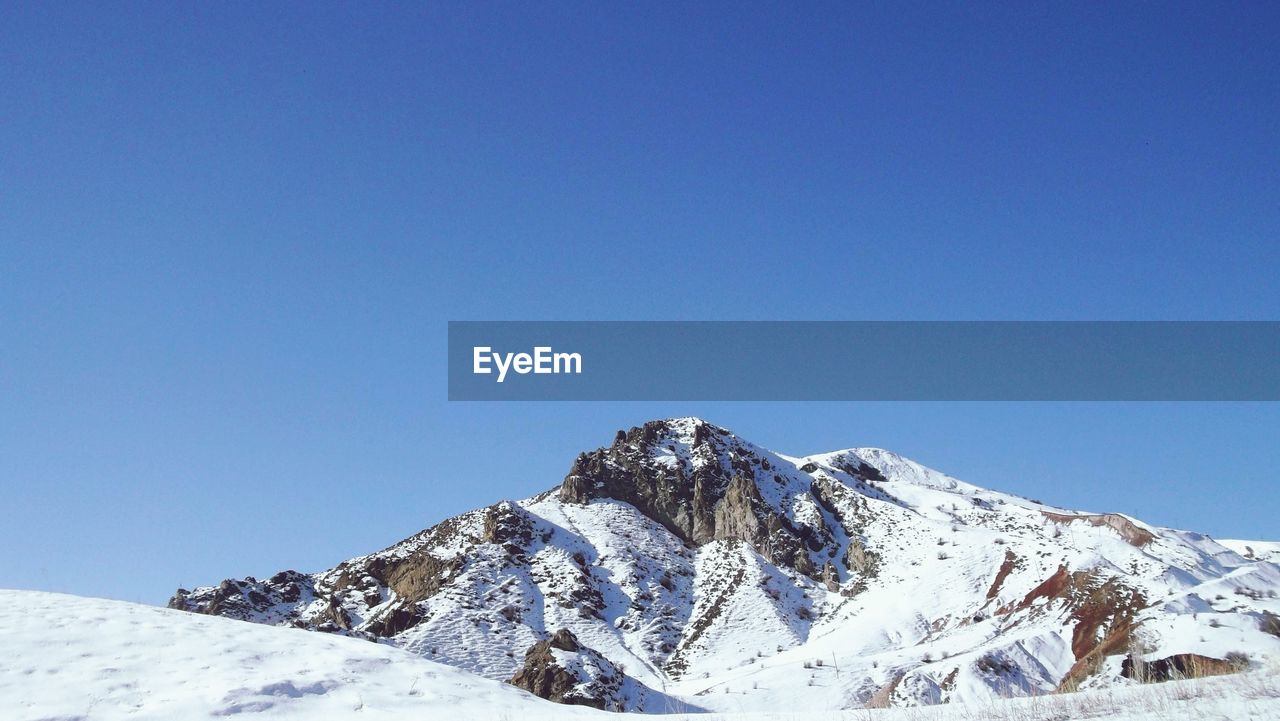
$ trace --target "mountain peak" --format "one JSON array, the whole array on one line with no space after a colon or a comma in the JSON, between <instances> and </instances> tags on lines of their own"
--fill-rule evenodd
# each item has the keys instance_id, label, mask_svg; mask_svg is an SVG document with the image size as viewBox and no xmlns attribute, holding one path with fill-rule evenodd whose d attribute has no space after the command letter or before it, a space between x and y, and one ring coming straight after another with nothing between
<instances>
[{"instance_id":1,"label":"mountain peak","mask_svg":"<svg viewBox=\"0 0 1280 721\"><path fill-rule=\"evenodd\" d=\"M578 455L559 490L560 501L582 505L601 498L627 502L689 544L699 545L718 538L716 509L736 482L741 492L733 497L750 508L741 509L763 521L770 511L779 512L780 492L787 487L808 485L792 462L737 438L730 431L695 417L651 421L617 434L612 445Z\"/></svg>"},{"instance_id":2,"label":"mountain peak","mask_svg":"<svg viewBox=\"0 0 1280 721\"><path fill-rule=\"evenodd\" d=\"M1201 535L1149 526L1116 514L1089 514L1057 508L967 484L885 449L858 447L803 457L774 454L698 417L659 419L617 433L610 444L578 455L558 487L525 500L502 502L451 518L384 550L312 575L289 572L178 592L173 608L382 640L428 658L512 682L563 702L633 710L777 708L795 700L790 690L802 685L815 707L835 709L879 701L909 705L1047 693L1079 685L1128 684L1135 671L1123 656L1141 646L1150 668L1216 667L1239 650L1261 661L1280 656L1280 571L1268 545L1233 541L1240 554ZM832 659L839 676L813 659Z\"/></svg>"}]
</instances>

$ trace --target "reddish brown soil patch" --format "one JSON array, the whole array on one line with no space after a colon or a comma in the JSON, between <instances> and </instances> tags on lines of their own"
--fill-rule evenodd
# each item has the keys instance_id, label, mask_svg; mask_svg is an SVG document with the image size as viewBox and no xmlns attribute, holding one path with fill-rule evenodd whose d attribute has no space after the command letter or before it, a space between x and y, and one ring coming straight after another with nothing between
<instances>
[{"instance_id":1,"label":"reddish brown soil patch","mask_svg":"<svg viewBox=\"0 0 1280 721\"><path fill-rule=\"evenodd\" d=\"M1003 583L1015 567L1016 559L1016 555L1010 550L1006 549L1004 559L991 586L986 595L987 600L993 599L996 597Z\"/></svg>"},{"instance_id":2,"label":"reddish brown soil patch","mask_svg":"<svg viewBox=\"0 0 1280 721\"><path fill-rule=\"evenodd\" d=\"M1060 684L1059 690L1072 690L1084 679L1096 672L1106 656L1123 653L1129 644L1135 615L1148 604L1142 594L1116 578L1109 578L1082 571L1070 573L1061 565L1056 573L1035 589L1031 591L1017 608L1026 608L1039 597L1064 600L1069 620L1075 622L1072 634L1072 650L1076 662Z\"/></svg>"},{"instance_id":3,"label":"reddish brown soil patch","mask_svg":"<svg viewBox=\"0 0 1280 721\"><path fill-rule=\"evenodd\" d=\"M1060 597L1071 581L1071 577L1065 565L1060 565L1056 573L1030 591L1018 605L1015 610L1020 610L1028 607L1036 600L1040 598L1053 598Z\"/></svg>"},{"instance_id":4,"label":"reddish brown soil patch","mask_svg":"<svg viewBox=\"0 0 1280 721\"><path fill-rule=\"evenodd\" d=\"M889 708L891 704L892 694L905 676L903 673L898 673L887 683L876 691L866 702L865 707L869 709Z\"/></svg>"},{"instance_id":5,"label":"reddish brown soil patch","mask_svg":"<svg viewBox=\"0 0 1280 721\"><path fill-rule=\"evenodd\" d=\"M940 685L940 688L944 691L951 691L953 688L958 675L959 667L952 670L943 680Z\"/></svg>"}]
</instances>

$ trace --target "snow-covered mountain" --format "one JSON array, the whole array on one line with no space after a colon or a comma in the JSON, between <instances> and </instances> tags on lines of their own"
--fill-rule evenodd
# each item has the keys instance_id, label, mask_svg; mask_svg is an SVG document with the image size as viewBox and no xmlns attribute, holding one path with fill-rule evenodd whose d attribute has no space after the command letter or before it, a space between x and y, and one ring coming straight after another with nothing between
<instances>
[{"instance_id":1,"label":"snow-covered mountain","mask_svg":"<svg viewBox=\"0 0 1280 721\"><path fill-rule=\"evenodd\" d=\"M611 445L579 455L560 484L523 501L505 501L446 520L382 551L310 575L291 571L177 592L169 605L176 609L368 638L559 701L615 710L779 710L802 698L809 709L972 701L1129 683L1134 679L1223 672L1280 657L1280 572L1273 544L1235 540L1224 545L1197 533L1154 527L1120 514L1073 511L970 485L882 449L856 448L803 458L773 453L697 418L652 421L617 435Z\"/></svg>"}]
</instances>

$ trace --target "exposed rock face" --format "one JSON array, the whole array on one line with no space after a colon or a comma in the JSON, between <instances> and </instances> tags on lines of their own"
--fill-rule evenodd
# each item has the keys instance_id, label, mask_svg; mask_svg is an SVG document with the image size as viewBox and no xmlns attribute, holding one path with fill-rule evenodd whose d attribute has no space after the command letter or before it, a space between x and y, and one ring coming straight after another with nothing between
<instances>
[{"instance_id":1,"label":"exposed rock face","mask_svg":"<svg viewBox=\"0 0 1280 721\"><path fill-rule=\"evenodd\" d=\"M779 509L773 508L761 497L761 484L781 486L785 483L777 468L786 462L737 440L729 431L702 421L694 421L688 428L678 427L667 421L652 421L618 436L612 446L580 455L560 487L560 501L584 505L594 499L617 499L631 504L694 547L716 540L741 540L749 543L768 559L814 577L821 569L805 548L816 550L831 544L832 537L819 515L813 527L797 528Z\"/></svg>"},{"instance_id":2,"label":"exposed rock face","mask_svg":"<svg viewBox=\"0 0 1280 721\"><path fill-rule=\"evenodd\" d=\"M855 478L870 482L884 482L888 480L879 469L862 460L847 454L843 454L832 460L833 467L846 473Z\"/></svg>"},{"instance_id":3,"label":"exposed rock face","mask_svg":"<svg viewBox=\"0 0 1280 721\"><path fill-rule=\"evenodd\" d=\"M1097 527L1107 527L1113 529L1127 542L1137 547L1142 547L1154 540L1154 535L1149 531L1141 527L1123 515L1115 513L1101 514L1063 514L1048 512L1043 512L1045 517L1056 523L1065 523L1082 522Z\"/></svg>"},{"instance_id":4,"label":"exposed rock face","mask_svg":"<svg viewBox=\"0 0 1280 721\"><path fill-rule=\"evenodd\" d=\"M533 644L526 652L523 665L512 677L509 682L542 698L565 704L587 706L604 710L621 710L622 706L620 695L625 677L623 673L599 653L580 644L572 632L561 628L548 639Z\"/></svg>"},{"instance_id":5,"label":"exposed rock face","mask_svg":"<svg viewBox=\"0 0 1280 721\"><path fill-rule=\"evenodd\" d=\"M1004 558L986 595L987 600L995 599L999 593L1002 585L1004 581L1014 569L1018 560L1016 555L1010 550L1006 550Z\"/></svg>"},{"instance_id":6,"label":"exposed rock face","mask_svg":"<svg viewBox=\"0 0 1280 721\"><path fill-rule=\"evenodd\" d=\"M1179 678L1196 678L1233 673L1244 670L1248 665L1247 661L1241 658L1231 658L1221 659L1195 654L1176 654L1168 657L1154 660L1140 661L1132 656L1125 658L1122 663L1121 675L1126 678L1135 679L1143 683L1167 681Z\"/></svg>"},{"instance_id":7,"label":"exposed rock face","mask_svg":"<svg viewBox=\"0 0 1280 721\"><path fill-rule=\"evenodd\" d=\"M746 541L756 547L762 546L767 537L764 525L759 516L771 517L763 508L763 502L754 481L743 476L734 476L730 482L722 499L715 505L714 516L714 538L722 540L739 540Z\"/></svg>"},{"instance_id":8,"label":"exposed rock face","mask_svg":"<svg viewBox=\"0 0 1280 721\"><path fill-rule=\"evenodd\" d=\"M274 605L295 604L314 595L313 578L289 569L276 574L266 581L259 581L251 576L241 580L227 579L215 587L200 589L194 592L179 588L167 606L176 609L222 616L243 620L253 620L261 608Z\"/></svg>"},{"instance_id":9,"label":"exposed rock face","mask_svg":"<svg viewBox=\"0 0 1280 721\"><path fill-rule=\"evenodd\" d=\"M419 604L437 594L466 561L458 556L443 558L431 552L434 547L457 540L464 515L443 522L383 552L347 561L322 574L308 575L286 570L262 582L250 577L240 580L227 579L217 586L189 591L180 588L167 604L172 609L284 625L374 639L402 632L421 622L423 614ZM498 504L469 515L480 514L490 528L486 536L527 542L527 517L522 527L520 511L514 504Z\"/></svg>"},{"instance_id":10,"label":"exposed rock face","mask_svg":"<svg viewBox=\"0 0 1280 721\"><path fill-rule=\"evenodd\" d=\"M1127 642L1135 615L1149 605L1142 593L1118 579L1087 571L1068 572L1066 566L1060 566L1057 572L1026 595L1018 607L1026 609L1039 599L1052 599L1061 600L1071 619L1076 621L1072 636L1072 650L1077 661L1084 660L1101 646L1116 647Z\"/></svg>"},{"instance_id":11,"label":"exposed rock face","mask_svg":"<svg viewBox=\"0 0 1280 721\"><path fill-rule=\"evenodd\" d=\"M1054 614L1063 614L1073 626L1070 646L1075 662L1059 684L1059 690L1075 690L1081 682L1096 673L1105 657L1122 653L1130 645L1137 615L1149 605L1143 594L1119 578L1089 571L1069 572L1065 564L1042 583L1030 591L1015 608L1002 608L996 613L1005 614L1020 610L1029 610L1034 615L1050 608ZM1057 601L1044 607L1033 606L1040 600Z\"/></svg>"},{"instance_id":12,"label":"exposed rock face","mask_svg":"<svg viewBox=\"0 0 1280 721\"><path fill-rule=\"evenodd\" d=\"M560 498L563 502L583 504L598 498L612 498L630 503L687 542L698 546L715 538L714 506L724 496L729 484L729 473L718 460L728 431L706 424L696 425L690 448L692 459L705 461L697 463L676 454L673 464L655 463L652 452L655 446L671 439L671 430L666 421L652 421L627 432L611 446L580 455L561 485ZM751 473L745 461L739 461L738 472Z\"/></svg>"}]
</instances>

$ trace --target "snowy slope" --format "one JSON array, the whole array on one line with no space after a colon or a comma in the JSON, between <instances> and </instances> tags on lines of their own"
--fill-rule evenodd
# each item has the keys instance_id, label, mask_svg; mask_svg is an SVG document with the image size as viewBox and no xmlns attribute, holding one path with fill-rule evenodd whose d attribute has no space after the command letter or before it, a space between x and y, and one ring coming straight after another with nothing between
<instances>
[{"instance_id":1,"label":"snowy slope","mask_svg":"<svg viewBox=\"0 0 1280 721\"><path fill-rule=\"evenodd\" d=\"M389 721L460 721L510 717L538 721L584 718L602 721L619 716L587 708L558 706L513 689L382 645L297 630L277 629L128 603L22 590L0 590L0 715L7 721L69 721L200 720L204 718L304 718L309 721L379 718ZM1041 721L1086 718L1115 721L1166 721L1178 718L1274 721L1280 718L1280 674L1274 666L1251 674L1060 695L921 708L835 713L822 717L851 721ZM793 721L802 716L786 711L671 717L673 721ZM792 687L789 709L802 708L807 687Z\"/></svg>"},{"instance_id":2,"label":"snowy slope","mask_svg":"<svg viewBox=\"0 0 1280 721\"><path fill-rule=\"evenodd\" d=\"M1132 685L1134 676L1234 670L1280 657L1280 569L1269 554L1276 544L1254 543L1255 556L1195 533L1151 526L1120 514L1073 511L968 484L882 449L858 448L800 458L773 453L699 419L658 420L618 434L611 445L578 456L562 483L527 500L503 502L447 520L394 546L314 575L285 572L266 580L246 579L176 594L171 606L196 612L384 640L411 653L501 681L534 677L525 653L563 628L583 647L571 658L547 651L537 673L559 675L538 693L579 698L589 686L599 708L648 711L854 708L877 703L906 706L1036 695L1070 689ZM609 683L592 682L591 674L610 676Z\"/></svg>"},{"instance_id":3,"label":"snowy slope","mask_svg":"<svg viewBox=\"0 0 1280 721\"><path fill-rule=\"evenodd\" d=\"M272 719L486 719L544 714L544 718L576 718L589 715L588 709L557 706L507 685L487 680L390 646L341 637L244 623L128 603L40 592L0 590L0 717L9 721L115 719L195 720L247 714L255 718Z\"/></svg>"},{"instance_id":4,"label":"snowy slope","mask_svg":"<svg viewBox=\"0 0 1280 721\"><path fill-rule=\"evenodd\" d=\"M1280 542L1253 541L1229 539L1219 539L1218 543L1236 553L1248 559L1269 561L1275 563L1280 562Z\"/></svg>"},{"instance_id":5,"label":"snowy slope","mask_svg":"<svg viewBox=\"0 0 1280 721\"><path fill-rule=\"evenodd\" d=\"M192 721L217 718L334 720L363 718L402 721L517 719L549 721L564 719L618 719L618 714L552 704L509 687L422 659L387 646L351 639L236 622L121 602L39 592L0 591L0 717L10 721L135 721L139 720ZM1274 666L1254 673L1045 697L992 701L925 709L887 709L825 714L821 718L851 721L1059 721L1070 717L1113 721L1160 721L1182 719L1280 720L1280 674ZM672 721L795 721L808 687L796 686L788 710L773 713L678 715Z\"/></svg>"}]
</instances>

